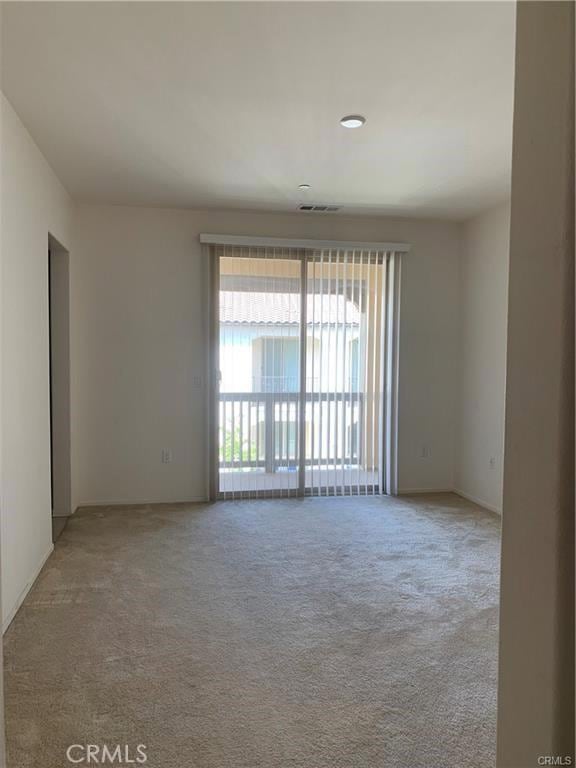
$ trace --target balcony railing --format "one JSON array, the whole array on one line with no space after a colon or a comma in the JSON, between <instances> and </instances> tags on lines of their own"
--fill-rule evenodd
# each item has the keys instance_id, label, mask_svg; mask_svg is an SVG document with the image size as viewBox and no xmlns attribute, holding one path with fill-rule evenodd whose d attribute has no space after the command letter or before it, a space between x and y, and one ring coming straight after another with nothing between
<instances>
[{"instance_id":1,"label":"balcony railing","mask_svg":"<svg viewBox=\"0 0 576 768\"><path fill-rule=\"evenodd\" d=\"M219 395L219 464L221 470L243 470L260 468L266 472L297 469L299 465L299 421L300 395L296 392L230 392ZM361 431L359 425L363 424L365 400L362 392L325 392L321 393L308 393L304 396L305 420L306 466L330 467L341 466L353 467L362 463L364 448L360 440Z\"/></svg>"}]
</instances>

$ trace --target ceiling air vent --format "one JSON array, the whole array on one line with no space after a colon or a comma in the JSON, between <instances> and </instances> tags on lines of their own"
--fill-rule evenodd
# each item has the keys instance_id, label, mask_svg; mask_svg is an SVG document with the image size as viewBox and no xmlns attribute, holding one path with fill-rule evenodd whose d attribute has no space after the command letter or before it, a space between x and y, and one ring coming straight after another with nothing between
<instances>
[{"instance_id":1,"label":"ceiling air vent","mask_svg":"<svg viewBox=\"0 0 576 768\"><path fill-rule=\"evenodd\" d=\"M340 210L340 206L324 205L319 205L303 204L299 206L299 211L314 212L336 212Z\"/></svg>"}]
</instances>

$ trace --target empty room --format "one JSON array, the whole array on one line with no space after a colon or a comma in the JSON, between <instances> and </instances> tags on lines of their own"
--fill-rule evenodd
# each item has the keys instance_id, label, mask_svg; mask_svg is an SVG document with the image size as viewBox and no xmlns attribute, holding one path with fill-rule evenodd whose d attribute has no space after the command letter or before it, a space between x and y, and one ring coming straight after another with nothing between
<instances>
[{"instance_id":1,"label":"empty room","mask_svg":"<svg viewBox=\"0 0 576 768\"><path fill-rule=\"evenodd\" d=\"M570 2L2 2L1 3L1 552L3 691L0 763L15 768L142 764L162 768L514 768L573 764L573 570L573 262L574 4Z\"/></svg>"}]
</instances>

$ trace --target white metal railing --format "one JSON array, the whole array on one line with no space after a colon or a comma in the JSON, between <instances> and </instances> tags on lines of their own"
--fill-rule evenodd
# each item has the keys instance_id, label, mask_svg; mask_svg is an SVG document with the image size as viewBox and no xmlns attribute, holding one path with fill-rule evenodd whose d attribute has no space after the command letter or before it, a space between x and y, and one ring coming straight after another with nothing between
<instances>
[{"instance_id":1,"label":"white metal railing","mask_svg":"<svg viewBox=\"0 0 576 768\"><path fill-rule=\"evenodd\" d=\"M279 469L297 469L299 464L299 419L300 395L296 392L232 392L219 394L219 465L221 470L260 468L273 473ZM360 426L364 417L364 394L359 392L306 393L304 400L306 411L304 420L306 452L305 465L322 467L343 466L357 466L362 460L363 450Z\"/></svg>"}]
</instances>

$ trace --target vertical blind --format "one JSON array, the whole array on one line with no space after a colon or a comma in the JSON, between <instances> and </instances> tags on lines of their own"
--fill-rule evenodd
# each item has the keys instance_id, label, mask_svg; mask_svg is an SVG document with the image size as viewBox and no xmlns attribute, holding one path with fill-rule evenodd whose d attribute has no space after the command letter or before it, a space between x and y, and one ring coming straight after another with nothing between
<instances>
[{"instance_id":1,"label":"vertical blind","mask_svg":"<svg viewBox=\"0 0 576 768\"><path fill-rule=\"evenodd\" d=\"M382 368L384 349L383 302L385 294L385 254L363 250L349 251L328 250L315 253L308 259L306 292L308 309L306 338L309 349L309 372L306 377L306 439L307 467L306 490L312 495L378 494L381 489L380 475L383 464L383 445L380 424L383 417L383 389Z\"/></svg>"},{"instance_id":2,"label":"vertical blind","mask_svg":"<svg viewBox=\"0 0 576 768\"><path fill-rule=\"evenodd\" d=\"M305 495L318 496L376 494L389 490L390 478L386 460L390 445L388 432L392 426L388 414L394 358L390 345L392 287L395 252L385 250L357 248L290 248L266 246L213 245L212 256L218 260L215 315L219 382L216 406L217 495L222 498Z\"/></svg>"}]
</instances>

